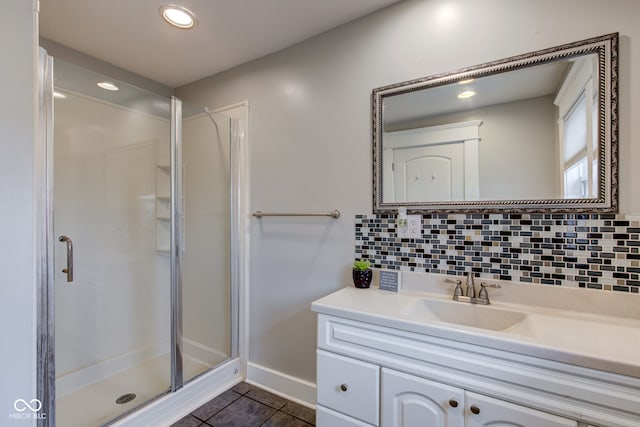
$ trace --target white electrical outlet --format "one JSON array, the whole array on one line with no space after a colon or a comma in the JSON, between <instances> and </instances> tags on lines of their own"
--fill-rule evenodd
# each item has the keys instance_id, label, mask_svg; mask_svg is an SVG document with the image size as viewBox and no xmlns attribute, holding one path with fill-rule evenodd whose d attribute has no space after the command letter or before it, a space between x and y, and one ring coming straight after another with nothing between
<instances>
[{"instance_id":1,"label":"white electrical outlet","mask_svg":"<svg viewBox=\"0 0 640 427\"><path fill-rule=\"evenodd\" d=\"M422 237L422 215L407 215L406 226L397 226L397 234L399 238L414 238L414 239Z\"/></svg>"}]
</instances>

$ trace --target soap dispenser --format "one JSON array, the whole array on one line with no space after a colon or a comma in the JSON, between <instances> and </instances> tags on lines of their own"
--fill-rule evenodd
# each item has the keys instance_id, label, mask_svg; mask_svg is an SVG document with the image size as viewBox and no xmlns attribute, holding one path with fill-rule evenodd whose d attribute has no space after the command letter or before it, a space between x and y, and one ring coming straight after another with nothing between
<instances>
[{"instance_id":1,"label":"soap dispenser","mask_svg":"<svg viewBox=\"0 0 640 427\"><path fill-rule=\"evenodd\" d=\"M467 275L466 286L466 296L475 299L476 297L476 291L473 272L472 274L470 271Z\"/></svg>"}]
</instances>

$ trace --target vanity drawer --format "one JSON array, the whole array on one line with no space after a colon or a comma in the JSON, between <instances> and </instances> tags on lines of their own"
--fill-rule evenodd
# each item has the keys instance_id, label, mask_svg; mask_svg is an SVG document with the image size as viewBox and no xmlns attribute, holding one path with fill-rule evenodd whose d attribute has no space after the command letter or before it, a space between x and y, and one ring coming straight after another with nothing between
<instances>
[{"instance_id":1,"label":"vanity drawer","mask_svg":"<svg viewBox=\"0 0 640 427\"><path fill-rule=\"evenodd\" d=\"M370 424L377 425L379 410L379 366L346 357L317 350L317 376L318 404L353 417Z\"/></svg>"}]
</instances>

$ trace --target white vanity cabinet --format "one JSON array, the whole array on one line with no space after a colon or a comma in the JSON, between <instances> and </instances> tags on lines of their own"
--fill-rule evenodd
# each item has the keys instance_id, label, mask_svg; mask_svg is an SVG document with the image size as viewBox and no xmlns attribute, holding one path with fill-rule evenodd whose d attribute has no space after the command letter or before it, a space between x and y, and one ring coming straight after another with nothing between
<instances>
[{"instance_id":1,"label":"white vanity cabinet","mask_svg":"<svg viewBox=\"0 0 640 427\"><path fill-rule=\"evenodd\" d=\"M319 351L318 356L319 361L318 404L324 407L319 407L317 425L323 427L377 425L377 412L381 414L380 427L468 427L495 426L576 427L578 422L539 411L502 401L422 378L386 368L380 369L380 395L373 375L379 374L377 366ZM365 380L360 384L356 382L358 378ZM324 409L329 407L341 412ZM368 420L371 424L361 423Z\"/></svg>"},{"instance_id":2,"label":"white vanity cabinet","mask_svg":"<svg viewBox=\"0 0 640 427\"><path fill-rule=\"evenodd\" d=\"M368 426L391 427L477 427L482 426L567 427L640 427L640 382L635 378L473 344L404 330L399 327L390 327L319 312L318 320L317 427L363 427Z\"/></svg>"}]
</instances>

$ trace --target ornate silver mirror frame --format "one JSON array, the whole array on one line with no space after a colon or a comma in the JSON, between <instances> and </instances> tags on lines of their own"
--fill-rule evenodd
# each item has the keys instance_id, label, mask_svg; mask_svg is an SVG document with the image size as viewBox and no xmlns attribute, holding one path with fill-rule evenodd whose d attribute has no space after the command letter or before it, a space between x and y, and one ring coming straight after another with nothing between
<instances>
[{"instance_id":1,"label":"ornate silver mirror frame","mask_svg":"<svg viewBox=\"0 0 640 427\"><path fill-rule=\"evenodd\" d=\"M507 58L450 72L389 85L374 89L371 98L372 105L373 175L373 212L383 213L405 208L414 213L475 213L530 212L618 212L618 157L618 33L606 35ZM390 167L383 165L384 102L392 97L441 87L458 83L464 80L492 76L498 76L536 66L592 54L597 55L597 106L594 98L594 112L597 111L597 130L593 129L599 154L597 165L597 184L592 185L594 197L554 199L492 200L416 201L388 201L384 196L383 174Z\"/></svg>"}]
</instances>

